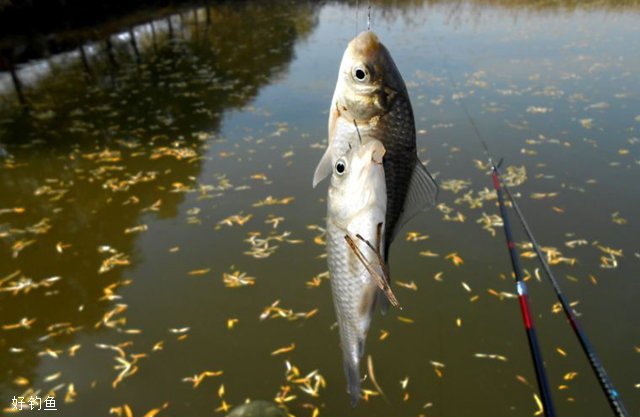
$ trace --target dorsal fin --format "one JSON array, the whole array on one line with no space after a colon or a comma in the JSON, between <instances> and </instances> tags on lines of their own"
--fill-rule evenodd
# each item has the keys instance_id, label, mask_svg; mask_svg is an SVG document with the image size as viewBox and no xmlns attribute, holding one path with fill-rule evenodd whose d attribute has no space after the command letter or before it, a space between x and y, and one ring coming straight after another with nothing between
<instances>
[{"instance_id":1,"label":"dorsal fin","mask_svg":"<svg viewBox=\"0 0 640 417\"><path fill-rule=\"evenodd\" d=\"M417 159L409 185L404 205L403 210L395 226L393 233L392 240L394 239L405 224L419 213L435 205L439 190L438 186L436 182L421 162Z\"/></svg>"}]
</instances>

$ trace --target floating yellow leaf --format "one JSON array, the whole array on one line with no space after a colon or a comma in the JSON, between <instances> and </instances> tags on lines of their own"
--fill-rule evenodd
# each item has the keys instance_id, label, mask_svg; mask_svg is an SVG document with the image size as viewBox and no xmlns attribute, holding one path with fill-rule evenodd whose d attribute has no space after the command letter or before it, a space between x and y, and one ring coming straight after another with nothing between
<instances>
[{"instance_id":1,"label":"floating yellow leaf","mask_svg":"<svg viewBox=\"0 0 640 417\"><path fill-rule=\"evenodd\" d=\"M448 190L453 192L455 194L465 189L470 185L471 185L470 181L465 180L449 179L450 180L445 180L440 183L440 188L444 190Z\"/></svg>"},{"instance_id":2,"label":"floating yellow leaf","mask_svg":"<svg viewBox=\"0 0 640 417\"><path fill-rule=\"evenodd\" d=\"M143 225L140 225L132 227L125 229L124 234L128 234L144 232L144 231L148 230L148 226L145 224L141 224Z\"/></svg>"},{"instance_id":3,"label":"floating yellow leaf","mask_svg":"<svg viewBox=\"0 0 640 417\"><path fill-rule=\"evenodd\" d=\"M395 281L395 282L398 286L402 287L415 291L417 291L418 288L415 282L413 281L410 282L412 283L407 283L400 281Z\"/></svg>"},{"instance_id":4,"label":"floating yellow leaf","mask_svg":"<svg viewBox=\"0 0 640 417\"><path fill-rule=\"evenodd\" d=\"M226 218L218 222L218 227L223 226L221 225L232 226L235 224L242 226L250 220L253 216L252 214L249 214L245 216L241 213L239 214L233 215Z\"/></svg>"},{"instance_id":5,"label":"floating yellow leaf","mask_svg":"<svg viewBox=\"0 0 640 417\"><path fill-rule=\"evenodd\" d=\"M621 217L619 213L620 212L614 212L611 217L613 222L620 225L623 225L627 223L627 221L626 219Z\"/></svg>"},{"instance_id":6,"label":"floating yellow leaf","mask_svg":"<svg viewBox=\"0 0 640 417\"><path fill-rule=\"evenodd\" d=\"M544 408L542 403L540 399L537 394L533 394L534 399L538 408L538 409L535 413L534 411L534 416L542 415L544 412Z\"/></svg>"},{"instance_id":7,"label":"floating yellow leaf","mask_svg":"<svg viewBox=\"0 0 640 417\"><path fill-rule=\"evenodd\" d=\"M223 400L222 401L221 405L217 408L214 410L217 412L222 412L227 413L230 409L231 405L225 402L227 401Z\"/></svg>"},{"instance_id":8,"label":"floating yellow leaf","mask_svg":"<svg viewBox=\"0 0 640 417\"><path fill-rule=\"evenodd\" d=\"M520 375L516 375L516 379L520 382L527 386L531 387L531 385L527 380L526 378Z\"/></svg>"},{"instance_id":9,"label":"floating yellow leaf","mask_svg":"<svg viewBox=\"0 0 640 417\"><path fill-rule=\"evenodd\" d=\"M62 372L59 372L52 374L44 378L45 383L46 382L50 382L55 380L59 378L62 374Z\"/></svg>"},{"instance_id":10,"label":"floating yellow leaf","mask_svg":"<svg viewBox=\"0 0 640 417\"><path fill-rule=\"evenodd\" d=\"M65 395L64 402L66 403L70 403L74 402L77 395L77 394L74 388L74 384L70 383L67 388L67 392Z\"/></svg>"},{"instance_id":11,"label":"floating yellow leaf","mask_svg":"<svg viewBox=\"0 0 640 417\"><path fill-rule=\"evenodd\" d=\"M247 276L247 274L243 272L237 271L239 270L235 270L230 273L223 273L223 282L227 288L236 288L246 286L250 286L255 284L255 278Z\"/></svg>"},{"instance_id":12,"label":"floating yellow leaf","mask_svg":"<svg viewBox=\"0 0 640 417\"><path fill-rule=\"evenodd\" d=\"M282 348L280 348L272 352L271 351L271 356L274 356L293 351L295 348L295 343L291 343L290 345Z\"/></svg>"},{"instance_id":13,"label":"floating yellow leaf","mask_svg":"<svg viewBox=\"0 0 640 417\"><path fill-rule=\"evenodd\" d=\"M564 380L569 381L574 379L578 374L577 372L568 372L570 373L566 373L563 377Z\"/></svg>"},{"instance_id":14,"label":"floating yellow leaf","mask_svg":"<svg viewBox=\"0 0 640 417\"><path fill-rule=\"evenodd\" d=\"M459 266L463 264L464 262L462 258L456 253L454 252L455 253L451 253L446 256L445 259L450 259L453 263L455 266Z\"/></svg>"},{"instance_id":15,"label":"floating yellow leaf","mask_svg":"<svg viewBox=\"0 0 640 417\"><path fill-rule=\"evenodd\" d=\"M538 199L551 198L556 196L559 194L556 192L547 193L535 192L537 193L533 193L529 196L533 199Z\"/></svg>"},{"instance_id":16,"label":"floating yellow leaf","mask_svg":"<svg viewBox=\"0 0 640 417\"><path fill-rule=\"evenodd\" d=\"M191 377L186 377L181 380L184 382L189 382L193 383L193 388L197 388L202 382L205 378L210 377L215 377L219 376L223 374L223 371L205 371L198 374L196 374Z\"/></svg>"},{"instance_id":17,"label":"floating yellow leaf","mask_svg":"<svg viewBox=\"0 0 640 417\"><path fill-rule=\"evenodd\" d=\"M272 196L268 196L268 197L253 204L253 207L258 207L270 205L286 205L292 202L295 198L293 197L287 197L280 199L275 198Z\"/></svg>"},{"instance_id":18,"label":"floating yellow leaf","mask_svg":"<svg viewBox=\"0 0 640 417\"><path fill-rule=\"evenodd\" d=\"M13 383L19 386L24 386L29 385L30 381L26 378L22 377L18 377L14 379Z\"/></svg>"},{"instance_id":19,"label":"floating yellow leaf","mask_svg":"<svg viewBox=\"0 0 640 417\"><path fill-rule=\"evenodd\" d=\"M422 235L418 232L408 232L406 238L407 241L412 241L414 242L429 239L429 236L427 235Z\"/></svg>"}]
</instances>

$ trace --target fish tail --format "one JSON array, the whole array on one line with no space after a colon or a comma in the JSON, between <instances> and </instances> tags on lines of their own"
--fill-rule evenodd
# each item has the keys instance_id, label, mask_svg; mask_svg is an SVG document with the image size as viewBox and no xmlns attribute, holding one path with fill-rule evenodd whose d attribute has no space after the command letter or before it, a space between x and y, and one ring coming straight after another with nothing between
<instances>
[{"instance_id":1,"label":"fish tail","mask_svg":"<svg viewBox=\"0 0 640 417\"><path fill-rule=\"evenodd\" d=\"M347 390L351 397L351 406L355 408L360 398L360 393L361 389L360 380L359 367L357 363L354 363L346 359L343 364L344 364L344 369L347 380Z\"/></svg>"}]
</instances>

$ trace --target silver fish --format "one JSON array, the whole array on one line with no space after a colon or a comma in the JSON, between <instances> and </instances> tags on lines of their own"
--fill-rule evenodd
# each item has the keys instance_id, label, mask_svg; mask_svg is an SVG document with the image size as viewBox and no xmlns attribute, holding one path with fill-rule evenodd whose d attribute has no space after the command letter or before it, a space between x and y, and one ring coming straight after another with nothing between
<instances>
[{"instance_id":1,"label":"silver fish","mask_svg":"<svg viewBox=\"0 0 640 417\"><path fill-rule=\"evenodd\" d=\"M422 210L435 204L438 192L438 186L417 156L415 123L411 104L405 84L389 52L372 31L365 31L352 40L344 52L330 109L328 128L328 146L315 171L313 182L314 187L330 174L338 158L345 153L350 138L360 133L363 143L373 140L381 141L387 151L383 161L386 180L387 196L387 209L385 227L385 256L388 256L390 244L403 225Z\"/></svg>"},{"instance_id":2,"label":"silver fish","mask_svg":"<svg viewBox=\"0 0 640 417\"><path fill-rule=\"evenodd\" d=\"M365 341L376 302L380 281L386 273L383 258L384 247L380 245L384 235L383 227L385 221L387 201L384 169L382 163L385 150L381 142L373 139L362 145L357 138L349 143L346 151L339 157L333 168L327 202L327 252L333 299L339 328L344 367L348 383L348 391L355 407L360 396L360 377L359 364L364 352ZM363 257L359 259L357 252Z\"/></svg>"}]
</instances>

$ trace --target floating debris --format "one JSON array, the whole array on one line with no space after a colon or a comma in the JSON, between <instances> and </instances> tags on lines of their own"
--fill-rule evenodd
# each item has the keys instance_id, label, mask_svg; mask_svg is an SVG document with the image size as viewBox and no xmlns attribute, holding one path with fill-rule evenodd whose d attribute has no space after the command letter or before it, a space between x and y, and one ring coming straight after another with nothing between
<instances>
[{"instance_id":1,"label":"floating debris","mask_svg":"<svg viewBox=\"0 0 640 417\"><path fill-rule=\"evenodd\" d=\"M423 235L418 232L408 232L406 238L407 241L410 241L415 242L429 239L429 235Z\"/></svg>"},{"instance_id":2,"label":"floating debris","mask_svg":"<svg viewBox=\"0 0 640 417\"><path fill-rule=\"evenodd\" d=\"M224 225L228 226L232 226L235 224L241 226L242 226L250 220L253 216L252 214L244 215L243 216L241 212L240 214L233 215L226 218L218 222L217 227L218 228Z\"/></svg>"},{"instance_id":3,"label":"floating debris","mask_svg":"<svg viewBox=\"0 0 640 417\"><path fill-rule=\"evenodd\" d=\"M455 194L467 188L471 185L471 182L466 180L449 179L444 181L440 182L440 188L443 190L447 190L451 191Z\"/></svg>"},{"instance_id":4,"label":"floating debris","mask_svg":"<svg viewBox=\"0 0 640 417\"><path fill-rule=\"evenodd\" d=\"M257 207L273 205L287 205L291 203L295 198L293 197L287 197L280 199L275 198L271 196L268 196L268 197L253 204L253 207Z\"/></svg>"},{"instance_id":5,"label":"floating debris","mask_svg":"<svg viewBox=\"0 0 640 417\"><path fill-rule=\"evenodd\" d=\"M189 382L193 384L193 389L197 388L203 382L205 378L213 377L217 377L223 375L223 371L205 371L194 375L190 377L186 377L181 380L184 382Z\"/></svg>"},{"instance_id":6,"label":"floating debris","mask_svg":"<svg viewBox=\"0 0 640 417\"><path fill-rule=\"evenodd\" d=\"M251 248L249 251L245 251L244 254L249 255L257 259L263 259L268 257L275 253L279 246L275 245L271 246L271 242L284 242L292 244L298 244L303 242L301 240L291 239L287 237L291 236L291 232L286 231L280 235L274 234L270 235L262 239L260 232L254 232L249 234L249 238L243 241L247 242L251 244Z\"/></svg>"},{"instance_id":7,"label":"floating debris","mask_svg":"<svg viewBox=\"0 0 640 417\"><path fill-rule=\"evenodd\" d=\"M112 383L112 387L115 389L124 379L133 376L139 369L137 365L139 360L147 356L146 354L131 354L127 355L124 350L124 348L129 347L134 343L131 342L126 342L118 345L96 344L96 347L100 349L107 349L114 350L118 355L114 357L117 363L113 368L120 371Z\"/></svg>"},{"instance_id":8,"label":"floating debris","mask_svg":"<svg viewBox=\"0 0 640 417\"><path fill-rule=\"evenodd\" d=\"M142 224L142 225L135 226L124 230L124 234L138 233L143 232L148 230L148 226L146 224Z\"/></svg>"},{"instance_id":9,"label":"floating debris","mask_svg":"<svg viewBox=\"0 0 640 417\"><path fill-rule=\"evenodd\" d=\"M255 278L247 276L246 272L241 272L237 270L234 270L230 273L223 273L223 282L227 288L236 288L246 286L251 286L255 284Z\"/></svg>"},{"instance_id":10,"label":"floating debris","mask_svg":"<svg viewBox=\"0 0 640 417\"><path fill-rule=\"evenodd\" d=\"M496 232L495 228L499 228L503 227L503 221L500 215L494 214L489 215L483 212L482 215L476 222L482 224L482 228L488 232L494 237L496 236Z\"/></svg>"},{"instance_id":11,"label":"floating debris","mask_svg":"<svg viewBox=\"0 0 640 417\"><path fill-rule=\"evenodd\" d=\"M419 290L418 289L417 284L413 281L409 282L411 283L407 283L400 281L396 280L395 283L397 285L401 287L405 288L415 291Z\"/></svg>"},{"instance_id":12,"label":"floating debris","mask_svg":"<svg viewBox=\"0 0 640 417\"><path fill-rule=\"evenodd\" d=\"M313 317L318 311L318 309L313 309L307 312L295 312L290 309L286 309L279 307L280 301L281 300L277 300L269 306L265 307L259 317L261 321L268 318L272 319L283 318L289 321L294 321L300 319L307 319Z\"/></svg>"},{"instance_id":13,"label":"floating debris","mask_svg":"<svg viewBox=\"0 0 640 417\"><path fill-rule=\"evenodd\" d=\"M291 344L285 347L280 348L272 352L271 351L271 356L275 356L293 351L295 348L295 343L291 343Z\"/></svg>"},{"instance_id":14,"label":"floating debris","mask_svg":"<svg viewBox=\"0 0 640 417\"><path fill-rule=\"evenodd\" d=\"M504 362L508 361L506 357L502 355L496 354L475 353L473 357L484 359L489 359L496 360Z\"/></svg>"},{"instance_id":15,"label":"floating debris","mask_svg":"<svg viewBox=\"0 0 640 417\"><path fill-rule=\"evenodd\" d=\"M106 273L119 266L123 266L130 265L131 263L129 256L123 253L119 253L112 249L109 249L108 252L115 253L107 259L103 260L98 272L100 274Z\"/></svg>"},{"instance_id":16,"label":"floating debris","mask_svg":"<svg viewBox=\"0 0 640 417\"><path fill-rule=\"evenodd\" d=\"M455 266L459 266L463 264L464 262L462 258L456 253L454 252L455 253L451 253L445 256L445 259L451 260L451 261Z\"/></svg>"},{"instance_id":17,"label":"floating debris","mask_svg":"<svg viewBox=\"0 0 640 417\"><path fill-rule=\"evenodd\" d=\"M27 294L32 290L40 288L46 288L50 287L60 280L61 280L61 277L57 276L46 278L39 281L36 281L23 275L20 271L17 271L0 280L0 292L12 292L14 296L22 293Z\"/></svg>"}]
</instances>

